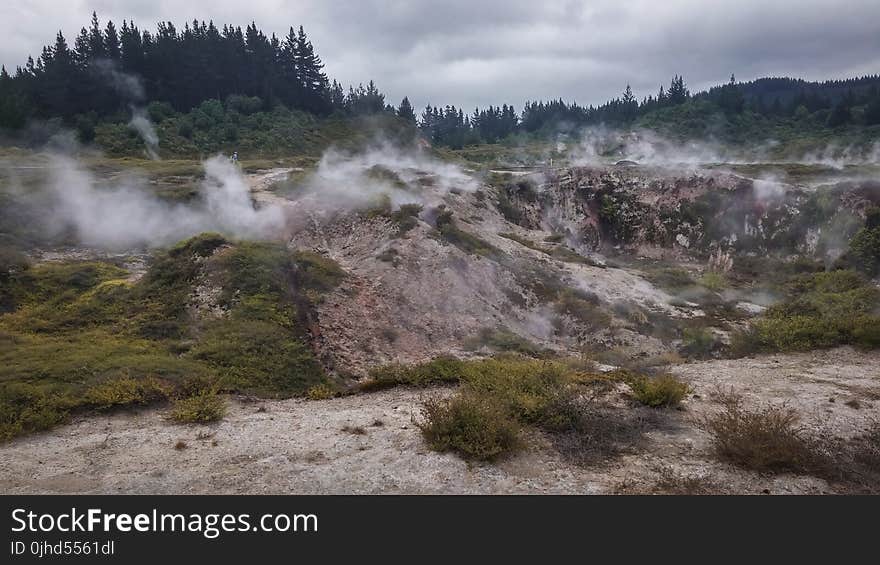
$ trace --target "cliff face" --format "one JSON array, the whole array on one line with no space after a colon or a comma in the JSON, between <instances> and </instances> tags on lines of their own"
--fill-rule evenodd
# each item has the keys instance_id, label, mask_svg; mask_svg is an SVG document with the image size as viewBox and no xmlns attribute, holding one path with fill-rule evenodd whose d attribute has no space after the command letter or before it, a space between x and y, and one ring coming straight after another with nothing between
<instances>
[{"instance_id":1,"label":"cliff face","mask_svg":"<svg viewBox=\"0 0 880 565\"><path fill-rule=\"evenodd\" d=\"M507 218L529 229L541 229L563 234L570 243L584 250L630 250L653 247L702 257L716 249L759 254L773 252L833 255L857 227L866 207L880 200L880 184L875 181L847 181L810 188L766 178L754 179L723 171L679 171L631 166L604 168L574 168L525 178L501 187L499 194L500 208Z\"/></svg>"}]
</instances>

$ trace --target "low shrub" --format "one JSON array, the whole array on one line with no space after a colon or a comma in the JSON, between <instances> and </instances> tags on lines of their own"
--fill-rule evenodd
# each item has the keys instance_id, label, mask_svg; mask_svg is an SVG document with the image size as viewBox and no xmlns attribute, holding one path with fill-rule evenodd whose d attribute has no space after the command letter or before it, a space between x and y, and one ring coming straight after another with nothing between
<instances>
[{"instance_id":1,"label":"low shrub","mask_svg":"<svg viewBox=\"0 0 880 565\"><path fill-rule=\"evenodd\" d=\"M501 251L497 248L484 240L468 232L464 231L457 227L452 217L452 211L445 210L440 212L436 220L436 225L437 231L444 240L457 247L466 253L488 257L496 257L501 255Z\"/></svg>"},{"instance_id":2,"label":"low shrub","mask_svg":"<svg viewBox=\"0 0 880 565\"><path fill-rule=\"evenodd\" d=\"M642 376L628 379L627 383L631 390L634 398L643 405L651 407L673 407L679 404L691 391L690 386L668 373L653 377Z\"/></svg>"},{"instance_id":3,"label":"low shrub","mask_svg":"<svg viewBox=\"0 0 880 565\"><path fill-rule=\"evenodd\" d=\"M84 404L99 409L107 409L121 406L144 405L160 400L167 399L173 390L171 386L154 378L138 379L123 377L102 382L88 389L84 396Z\"/></svg>"},{"instance_id":4,"label":"low shrub","mask_svg":"<svg viewBox=\"0 0 880 565\"><path fill-rule=\"evenodd\" d=\"M750 331L739 336L731 349L735 352L804 350L849 344L869 348L880 347L880 316L877 312L877 306L880 302L880 291L860 274L850 270L833 271L797 276L785 285L787 296L785 300L770 307L763 317L754 322Z\"/></svg>"},{"instance_id":5,"label":"low shrub","mask_svg":"<svg viewBox=\"0 0 880 565\"><path fill-rule=\"evenodd\" d=\"M359 384L359 390L367 392L392 388L396 386L415 386L422 387L447 383L457 383L462 379L467 363L454 357L439 357L427 362L413 365L393 364L372 368L368 374L368 379Z\"/></svg>"},{"instance_id":6,"label":"low shrub","mask_svg":"<svg viewBox=\"0 0 880 565\"><path fill-rule=\"evenodd\" d=\"M204 392L194 396L182 398L175 401L170 414L170 418L176 422L181 423L207 423L217 421L223 418L226 412L226 403L224 399L216 393L210 392Z\"/></svg>"},{"instance_id":7,"label":"low shrub","mask_svg":"<svg viewBox=\"0 0 880 565\"><path fill-rule=\"evenodd\" d=\"M326 383L319 383L307 389L306 397L311 400L327 400L336 397L340 392L335 388Z\"/></svg>"},{"instance_id":8,"label":"low shrub","mask_svg":"<svg viewBox=\"0 0 880 565\"><path fill-rule=\"evenodd\" d=\"M560 293L554 305L556 312L561 315L567 315L577 322L593 330L608 327L611 322L611 315L601 308L597 297L581 291L566 289Z\"/></svg>"},{"instance_id":9,"label":"low shrub","mask_svg":"<svg viewBox=\"0 0 880 565\"><path fill-rule=\"evenodd\" d=\"M701 422L702 426L710 435L714 449L721 458L748 469L760 471L808 471L824 465L822 455L807 437L795 411L784 406L767 406L754 410L747 410L743 405L743 399L735 395L726 395L721 399L722 410L706 418Z\"/></svg>"},{"instance_id":10,"label":"low shrub","mask_svg":"<svg viewBox=\"0 0 880 565\"><path fill-rule=\"evenodd\" d=\"M515 450L520 444L519 436L520 428L501 399L489 395L466 392L447 399L432 399L425 401L422 407L422 419L417 424L429 446L436 451L453 451L467 459L490 461Z\"/></svg>"},{"instance_id":11,"label":"low shrub","mask_svg":"<svg viewBox=\"0 0 880 565\"><path fill-rule=\"evenodd\" d=\"M544 350L532 342L510 331L502 329L483 328L477 335L465 341L465 347L472 350L478 349L482 347L487 347L495 351L502 352L515 352L534 357L540 356Z\"/></svg>"},{"instance_id":12,"label":"low shrub","mask_svg":"<svg viewBox=\"0 0 880 565\"><path fill-rule=\"evenodd\" d=\"M723 274L713 271L709 271L702 275L702 276L699 280L700 285L710 290L717 292L722 290L727 287L728 283L726 278Z\"/></svg>"},{"instance_id":13,"label":"low shrub","mask_svg":"<svg viewBox=\"0 0 880 565\"><path fill-rule=\"evenodd\" d=\"M685 328L683 331L683 339L680 351L683 355L692 357L703 358L710 356L715 349L717 344L717 340L711 330L704 328Z\"/></svg>"}]
</instances>

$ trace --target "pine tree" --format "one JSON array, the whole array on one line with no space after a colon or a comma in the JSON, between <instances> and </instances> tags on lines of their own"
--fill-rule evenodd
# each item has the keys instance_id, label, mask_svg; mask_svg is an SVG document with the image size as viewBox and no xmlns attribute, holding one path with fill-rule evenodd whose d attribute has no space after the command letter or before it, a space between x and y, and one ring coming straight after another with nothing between
<instances>
[{"instance_id":1,"label":"pine tree","mask_svg":"<svg viewBox=\"0 0 880 565\"><path fill-rule=\"evenodd\" d=\"M397 110L397 115L407 121L415 124L416 119L414 111L412 106L410 102L407 97L404 97L401 102Z\"/></svg>"},{"instance_id":2,"label":"pine tree","mask_svg":"<svg viewBox=\"0 0 880 565\"><path fill-rule=\"evenodd\" d=\"M677 75L672 79L668 94L668 100L670 104L675 105L683 103L688 99L690 95L682 76Z\"/></svg>"}]
</instances>

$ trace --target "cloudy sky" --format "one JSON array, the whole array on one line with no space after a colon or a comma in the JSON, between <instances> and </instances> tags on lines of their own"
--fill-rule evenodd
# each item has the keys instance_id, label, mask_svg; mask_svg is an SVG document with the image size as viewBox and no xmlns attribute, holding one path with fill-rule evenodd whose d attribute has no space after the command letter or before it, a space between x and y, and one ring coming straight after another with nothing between
<instances>
[{"instance_id":1,"label":"cloudy sky","mask_svg":"<svg viewBox=\"0 0 880 565\"><path fill-rule=\"evenodd\" d=\"M139 27L153 29L158 20L169 20L181 25L195 18L244 26L252 20L264 31L284 35L289 26L304 25L326 65L327 74L345 84L374 80L394 103L407 94L416 106L453 104L467 108L509 102L520 108L525 100L563 97L583 103L599 103L621 92L628 82L639 96L654 92L674 74L682 73L693 91L724 81L734 72L740 81L763 76L795 76L811 79L839 78L880 72L880 0L583 0L349 0L126 0L5 0L0 8L0 62L12 69L40 51L60 28L70 42L96 9L102 22L133 19Z\"/></svg>"}]
</instances>

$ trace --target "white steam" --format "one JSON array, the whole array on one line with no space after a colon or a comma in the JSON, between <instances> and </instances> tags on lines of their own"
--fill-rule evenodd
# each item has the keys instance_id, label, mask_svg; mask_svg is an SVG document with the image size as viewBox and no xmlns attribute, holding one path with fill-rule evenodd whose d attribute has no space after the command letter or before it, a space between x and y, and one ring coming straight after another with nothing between
<instances>
[{"instance_id":1,"label":"white steam","mask_svg":"<svg viewBox=\"0 0 880 565\"><path fill-rule=\"evenodd\" d=\"M153 160L158 160L158 150L159 138L153 125L143 108L132 107L132 118L128 125L137 132L143 140L145 145L145 150L149 158Z\"/></svg>"},{"instance_id":2,"label":"white steam","mask_svg":"<svg viewBox=\"0 0 880 565\"><path fill-rule=\"evenodd\" d=\"M331 148L325 152L315 171L306 181L306 193L329 209L348 210L374 205L380 197L388 196L394 208L410 203L425 204L450 192L459 191L472 192L479 187L478 182L456 165L439 161L420 151L401 149L386 143L358 153L345 153Z\"/></svg>"},{"instance_id":3,"label":"white steam","mask_svg":"<svg viewBox=\"0 0 880 565\"><path fill-rule=\"evenodd\" d=\"M250 238L263 238L278 235L284 226L284 214L278 206L254 207L245 180L237 168L222 157L214 157L204 162L206 177L201 186L201 198L190 204L172 204L158 198L140 186L125 183L99 189L95 178L70 158L56 157L52 165L49 187L55 201L51 224L58 230L73 229L83 244L106 249L125 249L166 245L205 231L218 231L235 237Z\"/></svg>"},{"instance_id":4,"label":"white steam","mask_svg":"<svg viewBox=\"0 0 880 565\"><path fill-rule=\"evenodd\" d=\"M681 143L667 139L649 130L637 130L629 132L608 129L603 127L585 129L577 147L572 150L569 157L574 166L590 166L605 165L624 160L633 161L639 164L663 166L670 165L691 165L708 163L731 162L731 157L720 144L692 141Z\"/></svg>"},{"instance_id":5,"label":"white steam","mask_svg":"<svg viewBox=\"0 0 880 565\"><path fill-rule=\"evenodd\" d=\"M147 156L153 160L159 160L158 151L159 138L143 106L146 96L146 92L140 77L121 71L115 60L101 59L92 63L91 69L106 81L128 103L133 116L128 125L139 134L144 142Z\"/></svg>"}]
</instances>

